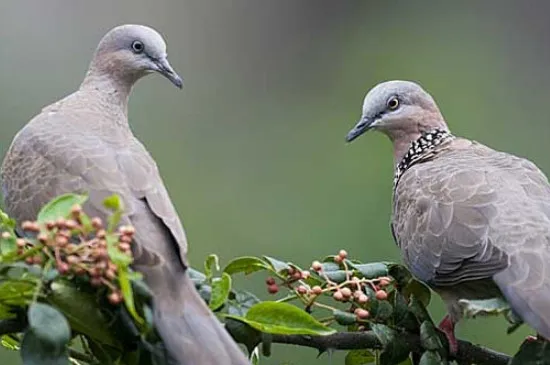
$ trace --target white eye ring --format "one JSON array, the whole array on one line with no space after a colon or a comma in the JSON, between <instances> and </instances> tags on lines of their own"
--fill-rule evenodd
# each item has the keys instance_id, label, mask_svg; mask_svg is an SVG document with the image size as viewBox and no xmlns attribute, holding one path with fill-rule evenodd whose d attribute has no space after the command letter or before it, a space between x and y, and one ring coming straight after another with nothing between
<instances>
[{"instance_id":1,"label":"white eye ring","mask_svg":"<svg viewBox=\"0 0 550 365\"><path fill-rule=\"evenodd\" d=\"M144 50L144 46L142 42L140 41L134 41L131 46L133 51L133 52L138 54L143 52Z\"/></svg>"},{"instance_id":2,"label":"white eye ring","mask_svg":"<svg viewBox=\"0 0 550 365\"><path fill-rule=\"evenodd\" d=\"M398 98L394 97L391 97L387 102L387 108L391 110L396 110L399 106L400 104Z\"/></svg>"}]
</instances>

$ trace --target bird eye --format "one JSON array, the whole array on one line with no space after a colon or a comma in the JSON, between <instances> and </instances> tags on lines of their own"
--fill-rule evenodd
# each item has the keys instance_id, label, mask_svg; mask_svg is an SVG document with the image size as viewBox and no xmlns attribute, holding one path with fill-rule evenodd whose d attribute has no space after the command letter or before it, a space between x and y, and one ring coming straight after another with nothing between
<instances>
[{"instance_id":1,"label":"bird eye","mask_svg":"<svg viewBox=\"0 0 550 365\"><path fill-rule=\"evenodd\" d=\"M393 110L397 109L399 106L399 101L396 97L392 97L387 101L387 105L388 109Z\"/></svg>"},{"instance_id":2,"label":"bird eye","mask_svg":"<svg viewBox=\"0 0 550 365\"><path fill-rule=\"evenodd\" d=\"M138 54L143 52L144 48L144 46L142 42L138 41L134 41L131 46L133 51Z\"/></svg>"}]
</instances>

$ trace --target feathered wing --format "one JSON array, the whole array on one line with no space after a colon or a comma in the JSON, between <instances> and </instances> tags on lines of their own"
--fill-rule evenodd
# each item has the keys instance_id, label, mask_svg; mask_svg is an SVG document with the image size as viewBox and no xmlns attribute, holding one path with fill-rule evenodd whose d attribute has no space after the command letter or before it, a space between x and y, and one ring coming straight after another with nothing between
<instances>
[{"instance_id":1,"label":"feathered wing","mask_svg":"<svg viewBox=\"0 0 550 365\"><path fill-rule=\"evenodd\" d=\"M394 197L394 213L392 224L396 239L401 248L405 262L417 277L452 299L492 296L496 294L494 288L480 287L472 284L486 285L492 279L517 313L545 337L550 337L550 258L550 187L544 174L533 164L526 160L504 153L495 151L474 142L464 144L462 140L458 148L443 151L432 160L412 166L402 177L397 186Z\"/></svg>"},{"instance_id":2,"label":"feathered wing","mask_svg":"<svg viewBox=\"0 0 550 365\"><path fill-rule=\"evenodd\" d=\"M171 363L180 365L249 364L244 355L200 297L186 271L187 242L181 223L160 177L155 163L142 145L132 137L120 145L106 143L104 138L99 138L86 127L74 124L83 118L69 118L62 114L37 116L19 133L11 147L3 166L3 188L7 210L18 220L33 219L42 205L57 195L68 192L87 192L90 197L84 208L88 214L105 218L108 213L102 203L104 198L114 193L120 195L125 206L124 223L137 227L134 246L135 268L144 274L145 279L155 295L155 318L158 330L172 357Z\"/></svg>"}]
</instances>

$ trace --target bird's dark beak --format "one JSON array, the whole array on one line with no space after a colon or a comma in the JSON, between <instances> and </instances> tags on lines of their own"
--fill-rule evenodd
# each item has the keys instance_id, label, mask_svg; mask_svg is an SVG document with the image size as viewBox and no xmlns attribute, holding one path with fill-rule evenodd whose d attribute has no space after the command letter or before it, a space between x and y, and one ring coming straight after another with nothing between
<instances>
[{"instance_id":1,"label":"bird's dark beak","mask_svg":"<svg viewBox=\"0 0 550 365\"><path fill-rule=\"evenodd\" d=\"M155 63L157 67L157 71L164 76L169 80L177 87L181 89L183 86L183 80L175 71L171 66L168 61L166 57L156 59Z\"/></svg>"},{"instance_id":2,"label":"bird's dark beak","mask_svg":"<svg viewBox=\"0 0 550 365\"><path fill-rule=\"evenodd\" d=\"M374 121L372 118L366 117L362 117L360 121L358 122L357 123L353 129L349 131L346 137L346 142L351 142L364 133L370 129L370 127Z\"/></svg>"}]
</instances>

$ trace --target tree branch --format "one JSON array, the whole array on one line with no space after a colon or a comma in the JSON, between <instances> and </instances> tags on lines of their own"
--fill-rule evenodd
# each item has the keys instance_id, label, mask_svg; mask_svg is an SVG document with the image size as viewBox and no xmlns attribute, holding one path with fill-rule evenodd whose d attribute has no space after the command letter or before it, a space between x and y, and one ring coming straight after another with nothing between
<instances>
[{"instance_id":1,"label":"tree branch","mask_svg":"<svg viewBox=\"0 0 550 365\"><path fill-rule=\"evenodd\" d=\"M366 349L382 349L382 345L376 336L372 331L364 332L347 332L324 336L292 335L272 335L272 343L288 344L314 348L320 351L325 351L329 349L343 350ZM458 340L458 351L454 358L460 363L474 363L480 365L506 365L510 361L511 357L505 354L497 352L487 348L475 345L467 341ZM418 352L423 351L420 344L420 340L418 336L413 334L403 334L405 340L410 347Z\"/></svg>"}]
</instances>

